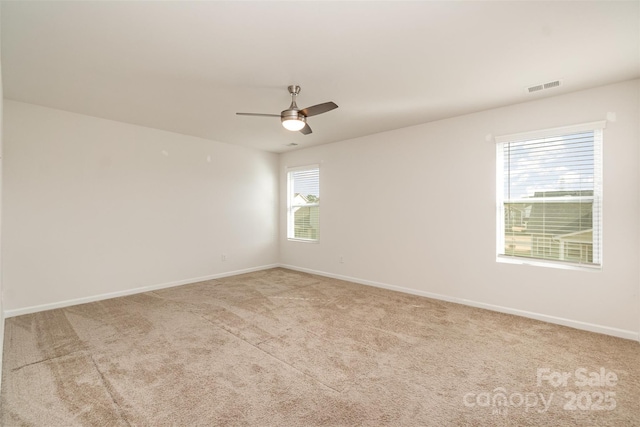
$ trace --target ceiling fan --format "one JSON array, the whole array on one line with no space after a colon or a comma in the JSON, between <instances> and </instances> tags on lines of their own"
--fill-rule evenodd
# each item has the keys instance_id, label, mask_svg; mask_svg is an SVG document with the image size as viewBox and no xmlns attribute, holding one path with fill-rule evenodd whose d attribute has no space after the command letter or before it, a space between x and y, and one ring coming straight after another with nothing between
<instances>
[{"instance_id":1,"label":"ceiling fan","mask_svg":"<svg viewBox=\"0 0 640 427\"><path fill-rule=\"evenodd\" d=\"M306 121L307 117L322 114L339 107L333 102L327 102L301 109L297 108L296 99L302 88L297 85L289 85L288 90L292 99L291 104L288 109L284 110L279 114L245 113L238 112L237 115L272 117L280 117L284 128L291 131L299 131L305 135L312 133L311 129Z\"/></svg>"}]
</instances>

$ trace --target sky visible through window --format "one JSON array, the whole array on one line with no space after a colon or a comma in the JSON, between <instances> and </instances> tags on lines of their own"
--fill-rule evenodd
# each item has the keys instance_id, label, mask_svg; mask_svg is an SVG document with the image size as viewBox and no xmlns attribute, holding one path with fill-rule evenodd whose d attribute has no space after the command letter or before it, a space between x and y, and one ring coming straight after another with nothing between
<instances>
[{"instance_id":1,"label":"sky visible through window","mask_svg":"<svg viewBox=\"0 0 640 427\"><path fill-rule=\"evenodd\" d=\"M563 136L509 143L504 146L504 171L505 177L504 198L509 199L527 198L534 197L536 192L549 191L566 191L593 190L594 182L594 132L590 131Z\"/></svg>"},{"instance_id":2,"label":"sky visible through window","mask_svg":"<svg viewBox=\"0 0 640 427\"><path fill-rule=\"evenodd\" d=\"M301 194L305 196L312 195L319 199L319 169L314 169L312 170L308 170L293 172L293 181L294 185L293 192L295 194Z\"/></svg>"}]
</instances>

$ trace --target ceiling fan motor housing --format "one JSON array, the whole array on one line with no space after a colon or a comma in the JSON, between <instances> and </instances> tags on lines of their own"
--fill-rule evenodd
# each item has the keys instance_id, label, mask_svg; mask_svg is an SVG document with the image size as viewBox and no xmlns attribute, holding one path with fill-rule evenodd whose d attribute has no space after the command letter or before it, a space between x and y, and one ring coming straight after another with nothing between
<instances>
[{"instance_id":1,"label":"ceiling fan motor housing","mask_svg":"<svg viewBox=\"0 0 640 427\"><path fill-rule=\"evenodd\" d=\"M292 109L288 109L281 112L281 122L283 122L289 120L298 120L303 122L306 123L306 117L297 110Z\"/></svg>"}]
</instances>

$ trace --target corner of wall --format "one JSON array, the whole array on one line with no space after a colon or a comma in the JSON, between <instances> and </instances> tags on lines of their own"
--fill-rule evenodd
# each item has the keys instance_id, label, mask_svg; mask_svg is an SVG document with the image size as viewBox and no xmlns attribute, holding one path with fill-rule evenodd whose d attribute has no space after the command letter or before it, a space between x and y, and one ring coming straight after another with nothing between
<instances>
[{"instance_id":1,"label":"corner of wall","mask_svg":"<svg viewBox=\"0 0 640 427\"><path fill-rule=\"evenodd\" d=\"M283 181L284 159L284 153L278 153L277 174L277 196L276 205L277 203L276 216L277 221L276 228L276 250L277 258L276 258L278 266L283 266L283 260L282 262L283 255L282 232L287 230L283 230L283 216L286 215L286 206L283 205L285 199L286 191L282 191Z\"/></svg>"},{"instance_id":2,"label":"corner of wall","mask_svg":"<svg viewBox=\"0 0 640 427\"><path fill-rule=\"evenodd\" d=\"M2 83L1 60L0 62L0 389L1 391L2 377L2 365L3 355L4 333L4 315L3 296L2 279L1 256L1 246L2 206L2 164L3 160L2 145L2 137L4 129L3 122L3 96Z\"/></svg>"}]
</instances>

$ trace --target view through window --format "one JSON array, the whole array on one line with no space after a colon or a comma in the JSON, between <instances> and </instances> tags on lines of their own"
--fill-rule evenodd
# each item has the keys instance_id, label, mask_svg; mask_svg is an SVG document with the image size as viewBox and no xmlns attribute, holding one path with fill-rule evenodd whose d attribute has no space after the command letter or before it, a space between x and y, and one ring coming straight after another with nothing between
<instances>
[{"instance_id":1,"label":"view through window","mask_svg":"<svg viewBox=\"0 0 640 427\"><path fill-rule=\"evenodd\" d=\"M319 217L320 203L319 180L319 167L316 165L289 169L287 174L288 180L288 228L287 237L291 239L311 241L318 241L319 237Z\"/></svg>"},{"instance_id":2,"label":"view through window","mask_svg":"<svg viewBox=\"0 0 640 427\"><path fill-rule=\"evenodd\" d=\"M601 245L602 221L601 217L602 181L601 159L603 123L591 124L501 138L497 138L498 212L498 257L529 258L598 266L601 262Z\"/></svg>"}]
</instances>

